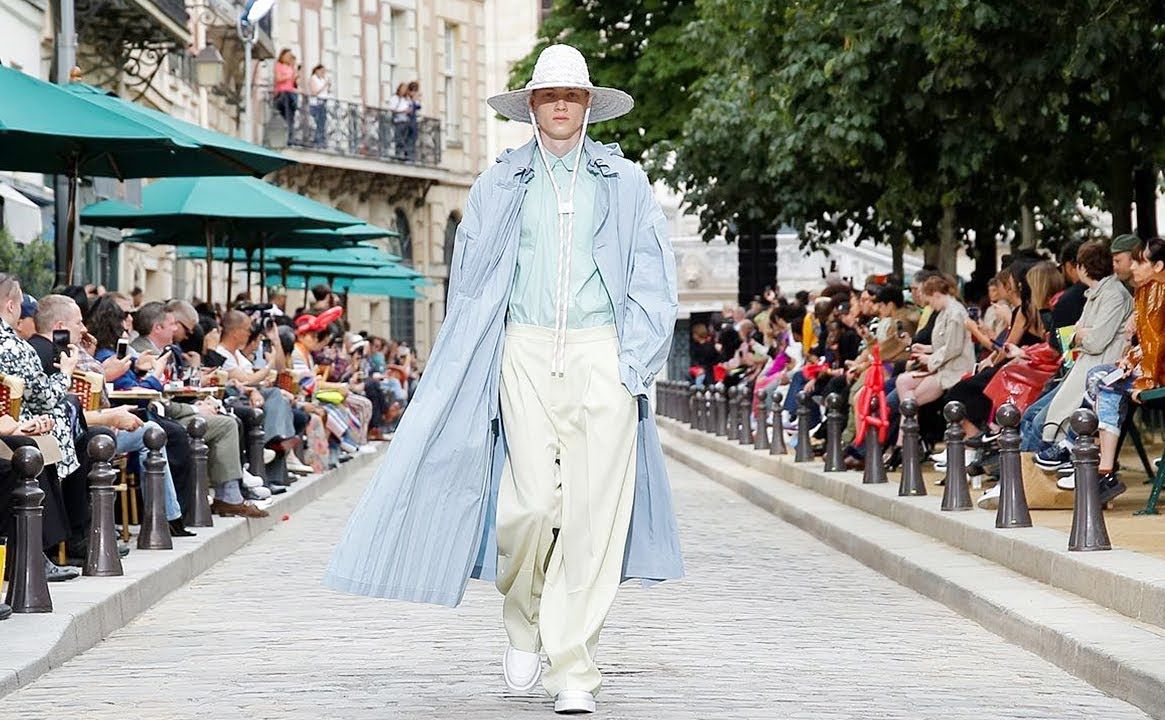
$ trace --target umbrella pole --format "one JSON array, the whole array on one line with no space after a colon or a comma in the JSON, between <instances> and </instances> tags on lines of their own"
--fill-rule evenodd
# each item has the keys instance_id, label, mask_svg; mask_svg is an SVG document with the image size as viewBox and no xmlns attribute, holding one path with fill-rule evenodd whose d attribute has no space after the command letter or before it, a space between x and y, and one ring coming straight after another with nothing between
<instances>
[{"instance_id":1,"label":"umbrella pole","mask_svg":"<svg viewBox=\"0 0 1165 720\"><path fill-rule=\"evenodd\" d=\"M210 220L204 220L204 229L206 248L206 300L207 304L213 307L212 292L212 287L213 283L212 278L213 248L213 235Z\"/></svg>"},{"instance_id":2,"label":"umbrella pole","mask_svg":"<svg viewBox=\"0 0 1165 720\"><path fill-rule=\"evenodd\" d=\"M252 287L252 279L253 257L254 247L248 247L246 251L246 291L249 298ZM250 301L254 302L253 297Z\"/></svg>"},{"instance_id":3,"label":"umbrella pole","mask_svg":"<svg viewBox=\"0 0 1165 720\"><path fill-rule=\"evenodd\" d=\"M227 294L225 301L224 308L229 309L233 292L233 248L231 248L227 257L227 267L228 271L227 284Z\"/></svg>"},{"instance_id":4,"label":"umbrella pole","mask_svg":"<svg viewBox=\"0 0 1165 720\"><path fill-rule=\"evenodd\" d=\"M66 285L72 285L74 281L74 259L76 224L76 198L78 178L77 174L79 170L75 159L74 167L68 178L66 234Z\"/></svg>"},{"instance_id":5,"label":"umbrella pole","mask_svg":"<svg viewBox=\"0 0 1165 720\"><path fill-rule=\"evenodd\" d=\"M281 268L281 279L285 291L288 286L288 276L291 262L289 258L282 258L278 261Z\"/></svg>"},{"instance_id":6,"label":"umbrella pole","mask_svg":"<svg viewBox=\"0 0 1165 720\"><path fill-rule=\"evenodd\" d=\"M260 300L266 303L267 294L265 258L266 240L266 233L260 233L259 258L259 262L260 276L259 280L260 286Z\"/></svg>"}]
</instances>

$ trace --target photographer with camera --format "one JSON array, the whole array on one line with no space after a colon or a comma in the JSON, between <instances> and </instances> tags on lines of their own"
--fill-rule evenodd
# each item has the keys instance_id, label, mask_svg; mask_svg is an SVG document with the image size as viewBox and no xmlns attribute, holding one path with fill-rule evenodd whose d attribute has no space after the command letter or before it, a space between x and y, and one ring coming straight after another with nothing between
<instances>
[{"instance_id":1,"label":"photographer with camera","mask_svg":"<svg viewBox=\"0 0 1165 720\"><path fill-rule=\"evenodd\" d=\"M296 439L292 407L293 395L274 386L278 371L284 367L285 362L276 324L266 313L270 305L249 307L260 314L255 321L241 309L229 310L222 319L220 344L213 351L222 358L221 369L226 371L233 386L250 401L252 407L263 409L264 442L268 449L285 452L288 470L301 474L311 472L311 468L299 462L290 450ZM262 367L257 367L258 361L262 361Z\"/></svg>"}]
</instances>

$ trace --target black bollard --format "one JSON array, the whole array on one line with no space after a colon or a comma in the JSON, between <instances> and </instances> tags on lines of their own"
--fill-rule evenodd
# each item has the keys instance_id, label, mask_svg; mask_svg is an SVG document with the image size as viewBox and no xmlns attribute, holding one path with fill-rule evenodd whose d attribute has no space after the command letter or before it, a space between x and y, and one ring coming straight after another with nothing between
<instances>
[{"instance_id":1,"label":"black bollard","mask_svg":"<svg viewBox=\"0 0 1165 720\"><path fill-rule=\"evenodd\" d=\"M106 434L96 434L88 442L88 454L92 462L92 468L88 475L90 498L90 527L88 537L86 558L83 569L83 575L105 577L120 576L124 574L118 550L114 511L114 501L117 473L109 464L116 452L116 442Z\"/></svg>"},{"instance_id":2,"label":"black bollard","mask_svg":"<svg viewBox=\"0 0 1165 720\"><path fill-rule=\"evenodd\" d=\"M901 477L898 496L923 496L927 494L921 471L920 429L917 417L918 405L913 398L901 401L899 409L901 418L899 431L902 435L901 458Z\"/></svg>"},{"instance_id":3,"label":"black bollard","mask_svg":"<svg viewBox=\"0 0 1165 720\"><path fill-rule=\"evenodd\" d=\"M37 478L43 468L43 456L37 447L25 446L16 449L12 457L11 464L17 480L16 486L12 493L12 510L15 517L15 541L8 549L12 564L9 584L5 601L13 613L50 613L53 609L45 573L45 557L42 546L43 502L45 494L39 486Z\"/></svg>"},{"instance_id":4,"label":"black bollard","mask_svg":"<svg viewBox=\"0 0 1165 720\"><path fill-rule=\"evenodd\" d=\"M772 405L773 387L769 386L761 390L761 395L758 402L757 412L755 416L756 426L754 441L754 450L764 451L770 449L768 416Z\"/></svg>"},{"instance_id":5,"label":"black bollard","mask_svg":"<svg viewBox=\"0 0 1165 720\"><path fill-rule=\"evenodd\" d=\"M723 384L716 384L713 389L714 422L713 429L714 434L720 437L727 437L728 433L728 419L727 415L728 407L726 392Z\"/></svg>"},{"instance_id":6,"label":"black bollard","mask_svg":"<svg viewBox=\"0 0 1165 720\"><path fill-rule=\"evenodd\" d=\"M1075 473L1075 483L1073 517L1068 547L1069 551L1085 551L1112 550L1101 506L1098 468L1099 458L1099 448L1095 441L1098 425L1096 414L1086 408L1074 411L1070 419L1070 425L1077 438L1072 449L1072 456Z\"/></svg>"},{"instance_id":7,"label":"black bollard","mask_svg":"<svg viewBox=\"0 0 1165 720\"><path fill-rule=\"evenodd\" d=\"M1021 443L1021 437L1018 429L1022 415L1014 404L1007 402L1000 406L995 415L995 421L1002 427L998 441L1000 458L999 483L1000 492L995 524L997 528L1008 528L1031 527L1032 523L1024 489L1019 450Z\"/></svg>"},{"instance_id":8,"label":"black bollard","mask_svg":"<svg viewBox=\"0 0 1165 720\"><path fill-rule=\"evenodd\" d=\"M706 387L702 394L702 404L703 408L702 415L702 425L701 430L707 433L715 433L715 408L714 393L712 387Z\"/></svg>"},{"instance_id":9,"label":"black bollard","mask_svg":"<svg viewBox=\"0 0 1165 720\"><path fill-rule=\"evenodd\" d=\"M751 410L753 393L751 384L745 383L738 386L739 390L737 398L737 420L739 424L737 439L740 445L747 445L752 444Z\"/></svg>"},{"instance_id":10,"label":"black bollard","mask_svg":"<svg viewBox=\"0 0 1165 720\"><path fill-rule=\"evenodd\" d=\"M813 402L808 393L801 391L797 397L797 445L795 449L794 462L807 462L813 460L813 452L811 446L810 430L809 425L811 414L809 403Z\"/></svg>"},{"instance_id":11,"label":"black bollard","mask_svg":"<svg viewBox=\"0 0 1165 720\"><path fill-rule=\"evenodd\" d=\"M676 419L681 422L685 423L689 423L689 412L690 406L688 401L689 397L688 384L678 380L674 393L674 401L676 409Z\"/></svg>"},{"instance_id":12,"label":"black bollard","mask_svg":"<svg viewBox=\"0 0 1165 720\"><path fill-rule=\"evenodd\" d=\"M739 386L732 386L726 390L725 394L726 400L726 413L727 419L725 436L730 440L735 440L739 434L737 417L738 409L738 404L737 400L739 392Z\"/></svg>"},{"instance_id":13,"label":"black bollard","mask_svg":"<svg viewBox=\"0 0 1165 720\"><path fill-rule=\"evenodd\" d=\"M842 439L846 418L842 410L843 400L840 394L835 392L827 395L825 400L826 412L826 447L824 459L824 472L840 472L844 470L844 464Z\"/></svg>"},{"instance_id":14,"label":"black bollard","mask_svg":"<svg viewBox=\"0 0 1165 720\"><path fill-rule=\"evenodd\" d=\"M871 425L867 425L864 443L865 460L863 474L863 484L879 484L888 482L886 475L878 428ZM870 399L869 417L874 418L878 417L879 409L879 400L876 396Z\"/></svg>"},{"instance_id":15,"label":"black bollard","mask_svg":"<svg viewBox=\"0 0 1165 720\"><path fill-rule=\"evenodd\" d=\"M943 414L948 423L945 434L947 461L946 479L941 507L942 511L955 511L970 510L973 506L970 495L965 463L965 434L960 422L965 418L965 408L961 402L951 401L944 406Z\"/></svg>"},{"instance_id":16,"label":"black bollard","mask_svg":"<svg viewBox=\"0 0 1165 720\"><path fill-rule=\"evenodd\" d=\"M772 434L769 449L770 455L787 455L788 451L784 435L784 426L782 418L783 394L774 390L771 395L772 399L771 403L773 411L773 415Z\"/></svg>"},{"instance_id":17,"label":"black bollard","mask_svg":"<svg viewBox=\"0 0 1165 720\"><path fill-rule=\"evenodd\" d=\"M264 411L260 408L254 408L250 425L247 432L248 463L250 472L259 477L266 483L268 479L266 468L263 456L265 437L264 424Z\"/></svg>"},{"instance_id":18,"label":"black bollard","mask_svg":"<svg viewBox=\"0 0 1165 720\"><path fill-rule=\"evenodd\" d=\"M195 414L186 426L190 439L192 466L192 480L191 484L194 495L188 504L183 523L189 527L213 527L213 516L208 498L209 490L208 461L209 449L204 439L208 428L205 418Z\"/></svg>"},{"instance_id":19,"label":"black bollard","mask_svg":"<svg viewBox=\"0 0 1165 720\"><path fill-rule=\"evenodd\" d=\"M695 385L689 387L687 400L688 406L688 412L687 421L691 429L696 430L701 429L702 413L702 404L701 389Z\"/></svg>"},{"instance_id":20,"label":"black bollard","mask_svg":"<svg viewBox=\"0 0 1165 720\"><path fill-rule=\"evenodd\" d=\"M143 439L148 450L143 472L142 485L145 496L144 509L137 545L138 549L147 550L168 550L173 548L172 540L165 512L164 485L164 471L166 460L162 457L161 450L165 444L166 438L164 430L155 423L149 423L146 428Z\"/></svg>"},{"instance_id":21,"label":"black bollard","mask_svg":"<svg viewBox=\"0 0 1165 720\"><path fill-rule=\"evenodd\" d=\"M656 413L665 417L674 417L673 400L674 384L670 381L662 381L658 384L659 392L657 399Z\"/></svg>"}]
</instances>

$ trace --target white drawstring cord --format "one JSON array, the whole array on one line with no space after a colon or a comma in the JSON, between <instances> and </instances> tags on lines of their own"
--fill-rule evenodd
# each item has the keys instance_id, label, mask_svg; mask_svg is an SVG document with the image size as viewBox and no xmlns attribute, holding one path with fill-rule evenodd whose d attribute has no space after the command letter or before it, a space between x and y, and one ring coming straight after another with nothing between
<instances>
[{"instance_id":1,"label":"white drawstring cord","mask_svg":"<svg viewBox=\"0 0 1165 720\"><path fill-rule=\"evenodd\" d=\"M561 191L555 178L544 147L533 110L529 110L538 149L555 195L557 206L557 235L559 242L559 251L557 267L555 308L555 344L551 370L552 376L563 377L565 373L565 345L570 295L570 273L573 250L573 235L574 196L590 112L589 106L585 112L574 164L571 170L571 180L567 202L563 203Z\"/></svg>"}]
</instances>

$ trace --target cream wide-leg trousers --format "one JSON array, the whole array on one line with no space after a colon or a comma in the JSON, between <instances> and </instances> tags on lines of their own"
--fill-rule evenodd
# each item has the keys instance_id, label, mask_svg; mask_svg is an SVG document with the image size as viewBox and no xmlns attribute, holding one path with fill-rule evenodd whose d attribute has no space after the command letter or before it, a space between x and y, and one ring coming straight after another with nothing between
<instances>
[{"instance_id":1,"label":"cream wide-leg trousers","mask_svg":"<svg viewBox=\"0 0 1165 720\"><path fill-rule=\"evenodd\" d=\"M567 331L564 377L551 377L554 342L553 329L511 324L507 328L502 360L500 404L509 456L500 484L497 507L498 589L504 594L503 619L512 647L535 653L544 648L551 668L543 676L543 687L552 696L565 689L598 692L602 679L594 661L597 640L619 586L635 485L637 416L637 402L620 381L618 370L618 342L614 326Z\"/></svg>"}]
</instances>

